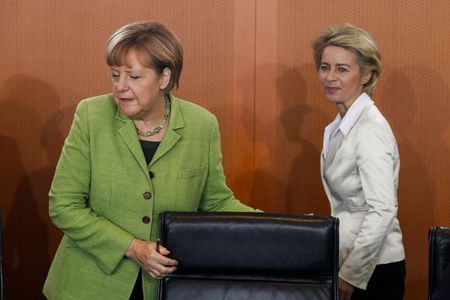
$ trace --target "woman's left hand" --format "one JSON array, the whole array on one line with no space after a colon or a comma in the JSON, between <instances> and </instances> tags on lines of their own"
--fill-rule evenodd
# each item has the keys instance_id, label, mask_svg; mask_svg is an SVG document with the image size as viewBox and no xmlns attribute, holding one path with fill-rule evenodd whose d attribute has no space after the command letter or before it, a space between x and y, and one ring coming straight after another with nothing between
<instances>
[{"instance_id":1,"label":"woman's left hand","mask_svg":"<svg viewBox=\"0 0 450 300\"><path fill-rule=\"evenodd\" d=\"M153 241L143 241L138 239L134 239L130 245L127 251L126 256L135 261L142 267L143 271L147 272L152 278L160 279L175 271L178 263L177 261L166 256L171 252L169 250Z\"/></svg>"},{"instance_id":2,"label":"woman's left hand","mask_svg":"<svg viewBox=\"0 0 450 300\"><path fill-rule=\"evenodd\" d=\"M340 300L351 300L351 297L354 290L354 286L350 284L341 278L339 278L339 284Z\"/></svg>"}]
</instances>

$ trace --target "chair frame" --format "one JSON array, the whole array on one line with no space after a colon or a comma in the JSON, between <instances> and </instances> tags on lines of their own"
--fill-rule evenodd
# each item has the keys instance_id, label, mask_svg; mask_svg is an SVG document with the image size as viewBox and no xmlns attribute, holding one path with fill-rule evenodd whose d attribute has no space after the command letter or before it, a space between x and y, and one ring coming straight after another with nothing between
<instances>
[{"instance_id":1,"label":"chair frame","mask_svg":"<svg viewBox=\"0 0 450 300\"><path fill-rule=\"evenodd\" d=\"M444 267L450 263L450 227L431 227L428 234L429 250L428 280L429 289L428 296L428 300L433 300L438 286L443 275Z\"/></svg>"},{"instance_id":2,"label":"chair frame","mask_svg":"<svg viewBox=\"0 0 450 300\"><path fill-rule=\"evenodd\" d=\"M229 213L167 212L160 215L161 244L171 250L173 257L177 259L180 252L184 260L183 262L179 261L178 270L165 278L159 281L158 299L164 299L165 295L165 284L173 280L191 278L196 278L211 279L207 273L199 274L204 271L203 267L211 268L208 261L205 266L201 253L202 249L196 244L188 241L186 237L179 234L184 231L185 226L189 227L190 232L186 235L198 240L198 229L213 224L218 224L219 228L228 228L228 223L251 228L254 224L265 224L266 221L270 221L270 226L288 226L286 230L291 234L292 227L297 228L293 232L305 234L304 228L321 228L320 230L327 228L326 243L329 256L322 253L321 255L325 257L332 257L326 264L322 259L320 263L326 265L328 275L321 274L318 278L317 275L296 276L287 276L284 279L284 274L274 281L284 282L292 284L329 284L330 299L338 299L338 283L339 219L332 217L318 216L296 215L261 213ZM233 261L227 261L226 270L231 270L233 280L250 280L245 273L239 274L241 265ZM301 269L301 272L308 272L313 264L314 259L307 259L307 263L301 263L302 268L307 265L306 269ZM269 236L273 235L274 230L268 230L272 232L266 237L267 231L265 225L262 233L258 231L258 236L261 236L263 241ZM184 271L194 265L201 269L200 273L187 273ZM273 280L273 278L263 278L272 276L262 275L252 275L255 280ZM220 239L207 233L202 239L208 238L213 243ZM232 247L247 247L250 245L236 241ZM316 239L308 240L311 245L323 245L323 242L317 242ZM175 232L175 236L182 237L181 242L166 231L171 231ZM235 231L224 229L221 233L232 233L234 236ZM215 261L212 268L221 268L225 265L219 265ZM229 248L226 244L223 249L224 253L229 253ZM245 263L246 268L253 268L252 261L249 264ZM292 251L287 255L294 255L299 252ZM306 244L300 244L301 249L309 249L303 247ZM306 251L314 251L314 246L310 246L313 247ZM228 279L228 275L218 275ZM320 240L323 236L317 236ZM219 264L225 264L222 260ZM317 265L315 265L314 269L317 270ZM188 254L183 254L183 250ZM298 271L298 265L295 265ZM254 248L252 244L250 248ZM239 270L236 274L235 270Z\"/></svg>"}]
</instances>

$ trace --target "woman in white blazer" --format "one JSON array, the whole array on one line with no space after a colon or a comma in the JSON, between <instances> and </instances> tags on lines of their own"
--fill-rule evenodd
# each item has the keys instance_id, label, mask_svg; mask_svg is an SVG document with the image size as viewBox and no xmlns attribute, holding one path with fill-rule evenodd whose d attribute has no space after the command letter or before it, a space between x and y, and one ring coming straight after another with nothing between
<instances>
[{"instance_id":1,"label":"woman in white blazer","mask_svg":"<svg viewBox=\"0 0 450 300\"><path fill-rule=\"evenodd\" d=\"M340 219L340 257L339 286L341 299L403 299L405 271L405 258L401 232L397 215L397 191L399 168L399 156L395 137L388 123L370 97L382 70L379 49L369 33L350 24L345 24L327 29L315 39L313 45L315 62L323 90L327 99L337 106L338 113L334 121L325 128L323 149L321 157L321 171L324 188L330 202L332 214Z\"/></svg>"}]
</instances>

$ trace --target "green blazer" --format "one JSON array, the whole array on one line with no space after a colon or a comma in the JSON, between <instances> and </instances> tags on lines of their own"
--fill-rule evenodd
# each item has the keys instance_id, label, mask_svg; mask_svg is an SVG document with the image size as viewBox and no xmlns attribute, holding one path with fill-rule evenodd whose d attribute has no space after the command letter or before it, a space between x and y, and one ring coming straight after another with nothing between
<instances>
[{"instance_id":1,"label":"green blazer","mask_svg":"<svg viewBox=\"0 0 450 300\"><path fill-rule=\"evenodd\" d=\"M104 95L81 101L76 110L72 126L63 148L49 194L49 214L54 224L65 233L50 268L43 291L47 299L128 299L138 274L139 265L123 256L134 237L144 240L156 240L159 236L159 213L166 211L255 211L237 200L226 184L223 171L220 138L217 120L213 114L194 104L171 96L171 114L168 128L151 162L147 166L133 122L116 106L112 95ZM146 274L142 274L145 299L155 299L157 282Z\"/></svg>"}]
</instances>

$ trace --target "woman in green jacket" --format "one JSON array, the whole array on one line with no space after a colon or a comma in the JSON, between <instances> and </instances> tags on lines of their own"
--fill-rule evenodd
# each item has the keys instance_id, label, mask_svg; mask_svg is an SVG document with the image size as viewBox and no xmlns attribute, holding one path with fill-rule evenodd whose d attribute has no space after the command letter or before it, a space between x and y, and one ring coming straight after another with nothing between
<instances>
[{"instance_id":1,"label":"woman in green jacket","mask_svg":"<svg viewBox=\"0 0 450 300\"><path fill-rule=\"evenodd\" d=\"M226 184L223 171L218 124L214 115L197 105L174 97L171 92L178 83L183 64L182 47L174 34L164 26L155 22L141 22L125 25L111 36L106 47L106 61L111 70L112 82L112 94L102 95L81 101L76 110L72 126L63 148L50 191L49 213L53 223L65 233L52 263L44 288L44 294L49 299L156 299L157 280L176 270L177 261L169 257L170 249L155 246L159 235L159 213L166 211L255 211L237 200Z\"/></svg>"}]
</instances>

